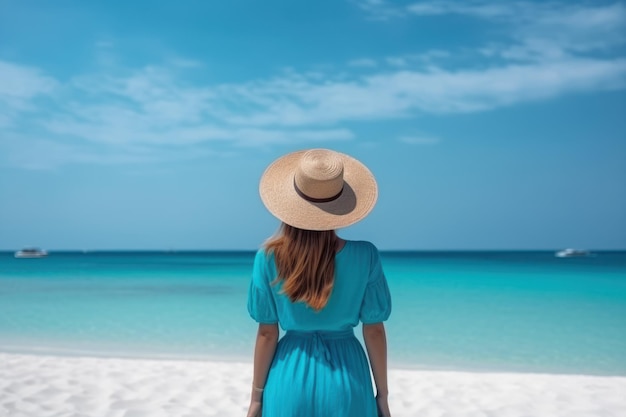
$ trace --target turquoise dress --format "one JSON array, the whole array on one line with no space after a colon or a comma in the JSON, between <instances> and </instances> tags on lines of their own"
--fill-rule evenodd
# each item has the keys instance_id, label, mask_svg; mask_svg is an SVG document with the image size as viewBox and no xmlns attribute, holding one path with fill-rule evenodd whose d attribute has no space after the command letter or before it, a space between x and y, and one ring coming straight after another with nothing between
<instances>
[{"instance_id":1,"label":"turquoise dress","mask_svg":"<svg viewBox=\"0 0 626 417\"><path fill-rule=\"evenodd\" d=\"M279 341L268 375L263 396L263 417L376 417L377 413L369 366L363 347L354 335L353 328L360 322L368 324L385 321L391 313L391 302L389 290L376 247L372 243L361 241L346 241L345 246L336 254L334 287L326 307L317 313L302 302L292 303L285 295L280 294L281 284L271 285L277 275L273 254L266 254L262 248L256 255L248 297L248 310L252 318L259 323L278 323L286 333Z\"/></svg>"}]
</instances>

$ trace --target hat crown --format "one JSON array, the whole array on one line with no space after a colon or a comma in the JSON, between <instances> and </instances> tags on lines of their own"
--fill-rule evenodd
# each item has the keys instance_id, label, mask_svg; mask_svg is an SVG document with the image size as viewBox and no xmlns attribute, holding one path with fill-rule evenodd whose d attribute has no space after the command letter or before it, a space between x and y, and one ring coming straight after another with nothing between
<instances>
[{"instance_id":1,"label":"hat crown","mask_svg":"<svg viewBox=\"0 0 626 417\"><path fill-rule=\"evenodd\" d=\"M343 161L340 155L332 151L324 149L314 149L306 152L302 155L295 173L294 181L295 185L299 191L308 197L315 199L326 199L338 195L342 190L344 183L343 177L344 171Z\"/></svg>"}]
</instances>

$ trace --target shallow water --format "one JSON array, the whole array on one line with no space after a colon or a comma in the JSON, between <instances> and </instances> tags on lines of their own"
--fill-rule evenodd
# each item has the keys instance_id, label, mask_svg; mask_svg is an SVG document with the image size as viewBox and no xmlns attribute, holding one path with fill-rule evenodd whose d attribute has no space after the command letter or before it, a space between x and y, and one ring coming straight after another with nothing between
<instances>
[{"instance_id":1,"label":"shallow water","mask_svg":"<svg viewBox=\"0 0 626 417\"><path fill-rule=\"evenodd\" d=\"M556 259L551 252L383 252L383 263L393 297L394 309L387 326L390 364L397 366L422 368L619 375L626 375L626 252L602 252L587 258ZM254 254L250 252L198 252L180 253L136 252L53 253L46 259L14 259L11 253L0 253L0 350L7 351L102 355L225 358L250 361L256 326L246 312L246 293Z\"/></svg>"}]
</instances>

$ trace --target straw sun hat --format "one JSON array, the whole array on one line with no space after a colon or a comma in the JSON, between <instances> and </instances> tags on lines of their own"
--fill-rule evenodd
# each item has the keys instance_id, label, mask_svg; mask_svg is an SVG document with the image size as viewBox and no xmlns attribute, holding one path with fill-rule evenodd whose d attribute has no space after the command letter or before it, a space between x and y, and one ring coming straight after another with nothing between
<instances>
[{"instance_id":1,"label":"straw sun hat","mask_svg":"<svg viewBox=\"0 0 626 417\"><path fill-rule=\"evenodd\" d=\"M326 149L312 149L287 154L274 161L265 171L261 178L259 190L262 201L269 211L280 220L287 224L301 229L314 230L332 230L352 225L367 216L373 208L378 196L377 185L373 175L365 165L348 155Z\"/></svg>"}]
</instances>

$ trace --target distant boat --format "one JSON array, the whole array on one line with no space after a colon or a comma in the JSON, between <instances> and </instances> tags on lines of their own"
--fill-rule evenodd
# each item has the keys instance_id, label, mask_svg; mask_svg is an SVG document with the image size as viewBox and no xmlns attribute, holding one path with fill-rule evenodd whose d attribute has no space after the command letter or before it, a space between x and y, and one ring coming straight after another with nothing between
<instances>
[{"instance_id":1,"label":"distant boat","mask_svg":"<svg viewBox=\"0 0 626 417\"><path fill-rule=\"evenodd\" d=\"M555 254L556 257L564 258L569 257L585 257L590 256L590 252L586 250L584 250L568 248L557 252Z\"/></svg>"},{"instance_id":2,"label":"distant boat","mask_svg":"<svg viewBox=\"0 0 626 417\"><path fill-rule=\"evenodd\" d=\"M38 248L25 248L21 250L16 252L15 251L14 257L17 258L40 258L45 257L49 254L46 251Z\"/></svg>"}]
</instances>

